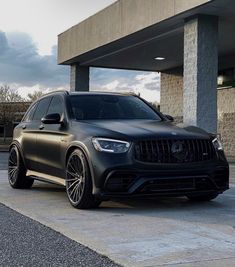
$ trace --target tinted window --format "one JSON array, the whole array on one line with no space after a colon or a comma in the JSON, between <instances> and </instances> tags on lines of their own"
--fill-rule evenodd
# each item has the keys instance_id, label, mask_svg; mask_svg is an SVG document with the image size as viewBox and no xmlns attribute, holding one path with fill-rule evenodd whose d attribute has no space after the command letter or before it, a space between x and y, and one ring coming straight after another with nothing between
<instances>
[{"instance_id":1,"label":"tinted window","mask_svg":"<svg viewBox=\"0 0 235 267\"><path fill-rule=\"evenodd\" d=\"M46 97L48 98L42 98L44 99L40 100L39 104L37 106L36 110L34 114L33 120L41 120L45 115L47 111L48 107L50 103L51 97Z\"/></svg>"},{"instance_id":2,"label":"tinted window","mask_svg":"<svg viewBox=\"0 0 235 267\"><path fill-rule=\"evenodd\" d=\"M98 95L73 95L75 96L70 96L72 107L73 112L76 119L81 120L103 120L108 119L112 120L119 119L140 119L161 120L158 114L145 103L137 97L132 96Z\"/></svg>"},{"instance_id":3,"label":"tinted window","mask_svg":"<svg viewBox=\"0 0 235 267\"><path fill-rule=\"evenodd\" d=\"M50 104L47 114L52 114L56 113L60 114L60 117L63 113L63 105L62 98L59 96L54 96Z\"/></svg>"},{"instance_id":4,"label":"tinted window","mask_svg":"<svg viewBox=\"0 0 235 267\"><path fill-rule=\"evenodd\" d=\"M32 120L33 118L33 116L37 106L37 103L35 103L27 112L23 118L22 121L27 122Z\"/></svg>"}]
</instances>

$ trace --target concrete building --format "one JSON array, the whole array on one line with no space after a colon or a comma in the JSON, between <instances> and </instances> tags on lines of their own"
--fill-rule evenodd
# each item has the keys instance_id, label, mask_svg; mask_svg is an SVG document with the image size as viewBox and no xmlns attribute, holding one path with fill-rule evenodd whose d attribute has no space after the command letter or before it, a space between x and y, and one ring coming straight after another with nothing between
<instances>
[{"instance_id":1,"label":"concrete building","mask_svg":"<svg viewBox=\"0 0 235 267\"><path fill-rule=\"evenodd\" d=\"M161 111L176 117L188 124L199 126L211 132L221 132L226 147L226 151L229 156L235 156L235 96L233 87L235 78L235 0L118 0L113 4L88 19L60 34L58 38L58 64L71 65L71 90L89 90L89 67L98 67L134 70L161 71ZM217 91L218 80L222 89Z\"/></svg>"}]
</instances>

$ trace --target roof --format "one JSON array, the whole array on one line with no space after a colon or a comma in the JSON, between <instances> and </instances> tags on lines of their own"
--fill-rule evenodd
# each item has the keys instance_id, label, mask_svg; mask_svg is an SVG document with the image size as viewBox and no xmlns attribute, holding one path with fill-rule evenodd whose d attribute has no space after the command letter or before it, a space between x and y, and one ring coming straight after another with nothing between
<instances>
[{"instance_id":1,"label":"roof","mask_svg":"<svg viewBox=\"0 0 235 267\"><path fill-rule=\"evenodd\" d=\"M120 95L124 96L129 95L136 96L136 94L131 92L125 92L121 93L117 92L112 92L96 91L79 91L73 92L65 90L56 90L58 91L53 91L43 95L40 99L47 96L59 94L74 95Z\"/></svg>"},{"instance_id":2,"label":"roof","mask_svg":"<svg viewBox=\"0 0 235 267\"><path fill-rule=\"evenodd\" d=\"M78 64L82 66L135 70L158 71L163 71L183 66L184 28L185 19L199 14L204 15L219 16L219 65L220 69L229 68L231 64L235 59L235 35L230 33L235 32L235 0L169 0L165 1L159 0L119 0L112 5L84 21L72 27L58 36L58 63L67 65ZM158 61L154 59L157 57L163 57L167 60Z\"/></svg>"}]
</instances>

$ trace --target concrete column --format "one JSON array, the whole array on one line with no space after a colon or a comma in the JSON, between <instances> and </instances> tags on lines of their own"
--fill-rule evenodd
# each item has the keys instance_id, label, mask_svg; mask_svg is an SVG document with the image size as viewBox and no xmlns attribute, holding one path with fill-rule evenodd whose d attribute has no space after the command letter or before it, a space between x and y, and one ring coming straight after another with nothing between
<instances>
[{"instance_id":1,"label":"concrete column","mask_svg":"<svg viewBox=\"0 0 235 267\"><path fill-rule=\"evenodd\" d=\"M218 50L217 45L218 41L218 18L214 16L200 15L186 20L184 30L184 87L183 98L184 107L183 114L185 124L195 125L204 129L210 132L217 133L217 86L218 64Z\"/></svg>"},{"instance_id":2,"label":"concrete column","mask_svg":"<svg viewBox=\"0 0 235 267\"><path fill-rule=\"evenodd\" d=\"M80 66L76 64L72 65L71 64L70 77L70 90L73 91L89 91L89 67Z\"/></svg>"}]
</instances>

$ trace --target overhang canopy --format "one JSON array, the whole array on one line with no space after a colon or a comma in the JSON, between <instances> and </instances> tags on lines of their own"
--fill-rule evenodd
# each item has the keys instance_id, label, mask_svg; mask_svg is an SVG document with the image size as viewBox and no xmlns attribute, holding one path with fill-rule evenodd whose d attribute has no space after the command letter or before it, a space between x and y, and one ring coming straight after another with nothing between
<instances>
[{"instance_id":1,"label":"overhang canopy","mask_svg":"<svg viewBox=\"0 0 235 267\"><path fill-rule=\"evenodd\" d=\"M235 17L235 0L214 0L210 1L202 0L192 0L188 1L180 0L150 0L146 1L138 0L120 0L79 24L66 31L58 36L58 64L78 64L82 66L86 66L140 70L157 71L165 71L169 69L175 68L183 65L183 36L184 22L186 18L200 14L214 15L219 17L219 54L220 58L219 62L221 68L228 68L232 61L231 56L235 58ZM166 60L159 61L154 58L162 56Z\"/></svg>"}]
</instances>

